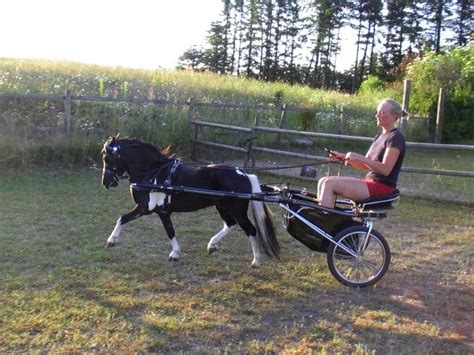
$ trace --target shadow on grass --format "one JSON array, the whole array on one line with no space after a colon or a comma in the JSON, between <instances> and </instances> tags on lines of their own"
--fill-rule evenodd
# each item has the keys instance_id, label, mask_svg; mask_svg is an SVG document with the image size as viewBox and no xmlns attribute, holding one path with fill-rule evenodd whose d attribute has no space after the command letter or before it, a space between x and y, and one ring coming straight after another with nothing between
<instances>
[{"instance_id":1,"label":"shadow on grass","mask_svg":"<svg viewBox=\"0 0 474 355\"><path fill-rule=\"evenodd\" d=\"M190 214L176 214L172 216L184 253L179 263L168 263L167 258L171 246L157 217L145 217L126 225L118 246L107 250L104 243L119 215L131 206L126 186L109 193L97 189L90 173L19 179L22 187L17 189L18 179L7 179L0 193L9 199L9 205L2 208L2 254L0 275L2 300L0 349L7 351L115 351L150 352L301 352L318 351L343 352L468 352L472 343L470 311L469 307L473 294L469 285L470 255L463 238L448 245L439 238L445 232L432 216L437 207L421 209L431 223L433 237L417 240L414 232L420 219L417 215L404 214L382 223L380 231L398 231L392 239L394 258L389 273L374 288L359 290L346 288L333 279L327 268L325 255L311 252L280 229L278 234L283 250L282 262L266 261L260 270L250 269L251 251L243 231L235 231L220 243L218 252L210 256L206 252L207 241L222 226L216 212L210 209ZM470 227L456 214L452 214L463 232ZM37 300L39 294L53 299L58 303Z\"/></svg>"}]
</instances>

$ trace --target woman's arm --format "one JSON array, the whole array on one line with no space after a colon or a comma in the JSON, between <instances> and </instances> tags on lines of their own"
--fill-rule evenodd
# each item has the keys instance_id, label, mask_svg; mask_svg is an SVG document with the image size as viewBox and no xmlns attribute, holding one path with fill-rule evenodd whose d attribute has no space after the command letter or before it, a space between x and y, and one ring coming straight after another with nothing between
<instances>
[{"instance_id":1,"label":"woman's arm","mask_svg":"<svg viewBox=\"0 0 474 355\"><path fill-rule=\"evenodd\" d=\"M380 174L384 176L388 176L392 170L400 154L400 150L398 148L390 147L385 150L384 156L382 162L372 160L368 158L357 153L352 152L348 152L345 157L346 162L352 166L356 169L364 171L370 170L376 173Z\"/></svg>"}]
</instances>

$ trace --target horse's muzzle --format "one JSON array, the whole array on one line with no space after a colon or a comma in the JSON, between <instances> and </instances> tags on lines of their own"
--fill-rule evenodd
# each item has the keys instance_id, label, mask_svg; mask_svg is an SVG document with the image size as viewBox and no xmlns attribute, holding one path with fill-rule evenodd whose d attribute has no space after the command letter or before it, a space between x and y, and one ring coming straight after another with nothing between
<instances>
[{"instance_id":1,"label":"horse's muzzle","mask_svg":"<svg viewBox=\"0 0 474 355\"><path fill-rule=\"evenodd\" d=\"M118 182L116 180L112 180L111 182L107 184L105 183L103 183L103 186L107 189L109 189L111 187L116 187L118 186Z\"/></svg>"},{"instance_id":2,"label":"horse's muzzle","mask_svg":"<svg viewBox=\"0 0 474 355\"><path fill-rule=\"evenodd\" d=\"M117 187L118 185L119 179L117 175L117 174L108 170L105 170L102 179L102 185L107 189L109 189L111 187Z\"/></svg>"}]
</instances>

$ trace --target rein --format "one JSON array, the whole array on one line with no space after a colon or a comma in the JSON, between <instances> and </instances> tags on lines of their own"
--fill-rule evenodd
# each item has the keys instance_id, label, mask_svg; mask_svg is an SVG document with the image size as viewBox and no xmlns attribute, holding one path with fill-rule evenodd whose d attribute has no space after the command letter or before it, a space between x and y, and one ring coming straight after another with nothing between
<instances>
[{"instance_id":1,"label":"rein","mask_svg":"<svg viewBox=\"0 0 474 355\"><path fill-rule=\"evenodd\" d=\"M324 165L328 164L328 175L330 175L330 164L339 164L338 173L338 177L345 160L332 160L328 159L328 160L311 163L272 167L254 167L252 168L235 166L231 168L237 168L240 170L247 172L269 171L276 170L282 170L294 168L298 168ZM140 176L144 176L153 172L158 171L158 172L172 164L169 175L164 179L169 183L181 163L177 158L158 168L147 170L140 174ZM130 143L132 144L120 145L111 151L115 160L120 150L123 148L142 145L139 143ZM130 180L130 176L124 175L118 176L114 170L106 169L104 167L103 171L114 175L114 181L123 180ZM325 151L331 153L330 149L324 148L320 148ZM219 169L227 169L230 167L213 167ZM93 165L90 169L100 170Z\"/></svg>"},{"instance_id":2,"label":"rein","mask_svg":"<svg viewBox=\"0 0 474 355\"><path fill-rule=\"evenodd\" d=\"M257 171L276 170L282 170L286 169L303 167L312 166L316 166L330 164L339 164L341 163L337 161L333 161L327 160L329 161L318 162L316 163L292 165L285 166L271 167L250 168L241 168L242 170L249 171Z\"/></svg>"}]
</instances>

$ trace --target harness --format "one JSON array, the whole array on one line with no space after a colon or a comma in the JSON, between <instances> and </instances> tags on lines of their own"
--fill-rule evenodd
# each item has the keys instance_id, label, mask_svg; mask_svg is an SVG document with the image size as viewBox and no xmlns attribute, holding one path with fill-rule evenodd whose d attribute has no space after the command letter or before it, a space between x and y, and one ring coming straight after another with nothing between
<instances>
[{"instance_id":1,"label":"harness","mask_svg":"<svg viewBox=\"0 0 474 355\"><path fill-rule=\"evenodd\" d=\"M158 171L150 180L150 184L157 184L159 180L161 180L159 176L163 169L167 166L169 166L167 173L163 181L163 185L168 186L172 185L173 180L177 175L179 169L181 165L181 159L174 159L173 162L160 169ZM166 191L163 203L161 207L160 213L167 213L167 207L169 206L171 193Z\"/></svg>"},{"instance_id":2,"label":"harness","mask_svg":"<svg viewBox=\"0 0 474 355\"><path fill-rule=\"evenodd\" d=\"M168 172L168 174L164 181L164 185L171 185L173 179L177 173L178 170L181 164L181 163L180 159L175 159L171 167Z\"/></svg>"}]
</instances>

